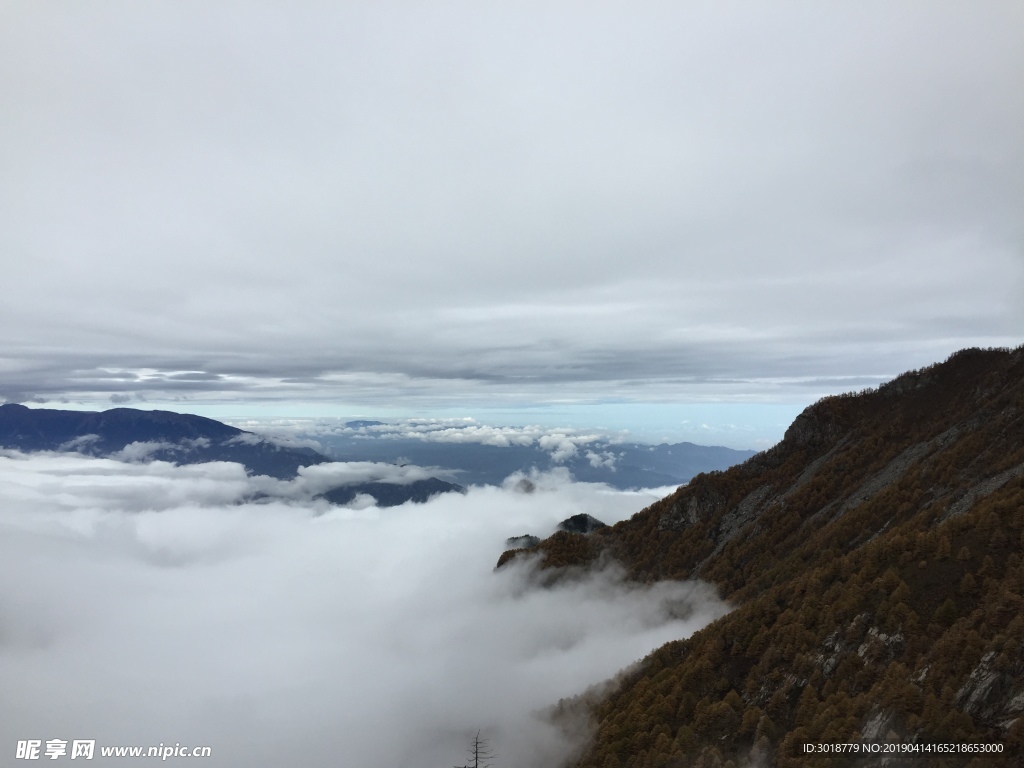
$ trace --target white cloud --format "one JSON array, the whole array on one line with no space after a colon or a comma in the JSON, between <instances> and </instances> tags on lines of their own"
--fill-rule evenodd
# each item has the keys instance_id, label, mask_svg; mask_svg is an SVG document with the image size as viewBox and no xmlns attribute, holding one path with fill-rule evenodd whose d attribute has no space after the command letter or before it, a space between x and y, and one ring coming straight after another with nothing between
<instances>
[{"instance_id":1,"label":"white cloud","mask_svg":"<svg viewBox=\"0 0 1024 768\"><path fill-rule=\"evenodd\" d=\"M268 441L267 437L250 432L244 432L225 441L225 444L235 444L253 446L261 444Z\"/></svg>"},{"instance_id":2,"label":"white cloud","mask_svg":"<svg viewBox=\"0 0 1024 768\"><path fill-rule=\"evenodd\" d=\"M62 444L58 447L58 451L75 452L86 450L95 443L100 440L100 436L95 434L86 434L74 438Z\"/></svg>"},{"instance_id":3,"label":"white cloud","mask_svg":"<svg viewBox=\"0 0 1024 768\"><path fill-rule=\"evenodd\" d=\"M109 454L109 457L120 461L131 462L146 462L158 451L181 452L210 447L211 442L206 436L192 439L186 438L176 443L161 441L133 441L120 450ZM81 442L84 438L77 438L60 446L59 450L65 451L69 445L81 445L88 446L92 441ZM84 436L88 438L97 436Z\"/></svg>"},{"instance_id":4,"label":"white cloud","mask_svg":"<svg viewBox=\"0 0 1024 768\"><path fill-rule=\"evenodd\" d=\"M112 458L122 461L133 462L145 461L156 452L164 450L174 450L178 447L168 442L152 441L135 441L128 444L121 450L110 454Z\"/></svg>"},{"instance_id":5,"label":"white cloud","mask_svg":"<svg viewBox=\"0 0 1024 768\"><path fill-rule=\"evenodd\" d=\"M382 462L328 462L299 468L295 478L284 480L264 475L249 476L244 466L233 462L211 462L178 466L168 461L146 461L155 450L175 447L169 444L136 442L104 459L96 459L78 474L70 469L78 456L53 452L26 454L11 450L0 451L0 457L27 462L35 469L30 473L20 477L19 482L69 475L109 480L94 483L87 480L81 485L82 497L73 496L69 504L87 501L90 506L126 511L161 510L180 505L187 498L201 499L206 491L213 492L210 504L239 503L258 494L288 502L311 502L313 498L336 487L366 482L382 482L403 485L449 473L439 468L408 464L400 465ZM138 489L142 496L126 498L121 495ZM133 478L133 482L126 484L119 481L123 477ZM323 501L317 508L322 511L330 507ZM49 484L41 484L42 492L53 487Z\"/></svg>"},{"instance_id":6,"label":"white cloud","mask_svg":"<svg viewBox=\"0 0 1024 768\"><path fill-rule=\"evenodd\" d=\"M502 447L513 445L530 446L546 431L542 427L533 425L521 426L493 426L479 423L469 418L461 419L405 419L395 420L388 423L355 429L347 428L346 432L372 435L383 438L398 439L417 439L429 442L488 445Z\"/></svg>"},{"instance_id":7,"label":"white cloud","mask_svg":"<svg viewBox=\"0 0 1024 768\"><path fill-rule=\"evenodd\" d=\"M587 451L586 456L591 466L595 468L605 467L614 470L616 461L618 457L613 453L609 451L599 453L592 451Z\"/></svg>"},{"instance_id":8,"label":"white cloud","mask_svg":"<svg viewBox=\"0 0 1024 768\"><path fill-rule=\"evenodd\" d=\"M537 440L540 447L551 452L552 460L560 463L577 454L578 447L601 439L601 435L592 433L584 434L575 434L563 432L553 432L542 436Z\"/></svg>"},{"instance_id":9,"label":"white cloud","mask_svg":"<svg viewBox=\"0 0 1024 768\"><path fill-rule=\"evenodd\" d=\"M502 447L513 445L527 446L533 444L538 428L525 427L521 428L511 427L491 427L486 425L470 424L470 425L429 429L410 429L387 436L417 438L434 442L463 443L472 443Z\"/></svg>"},{"instance_id":10,"label":"white cloud","mask_svg":"<svg viewBox=\"0 0 1024 768\"><path fill-rule=\"evenodd\" d=\"M254 422L258 427L258 433L250 432L250 420L244 420L233 425L246 431L226 441L226 444L239 444L255 446L264 443L276 446L291 448L311 448L319 452L323 450L323 446L316 440L308 437L301 437L297 435L293 425L282 424L277 420Z\"/></svg>"},{"instance_id":11,"label":"white cloud","mask_svg":"<svg viewBox=\"0 0 1024 768\"><path fill-rule=\"evenodd\" d=\"M232 422L236 426L282 441L304 442L298 435L342 435L372 439L405 439L454 444L476 444L500 447L536 445L552 454L553 460L560 463L576 455L580 446L598 442L615 442L624 440L624 432L583 430L561 427L547 427L539 425L513 426L493 426L480 423L471 418L453 419L411 419L391 419L386 423L357 427L347 427L343 419L292 420L288 423L280 419L269 421L250 419ZM610 467L615 461L614 454L603 452L600 460Z\"/></svg>"},{"instance_id":12,"label":"white cloud","mask_svg":"<svg viewBox=\"0 0 1024 768\"><path fill-rule=\"evenodd\" d=\"M252 479L262 492L282 497L299 499L321 494L335 487L365 482L384 482L405 485L442 474L437 468L427 468L409 464L401 465L379 462L331 462L299 468L297 476L291 480L280 480L263 476Z\"/></svg>"},{"instance_id":13,"label":"white cloud","mask_svg":"<svg viewBox=\"0 0 1024 768\"><path fill-rule=\"evenodd\" d=\"M614 571L552 589L533 589L528 567L492 570L506 537L529 532L548 534L562 517L586 511L612 523L646 505L651 498L566 482L564 475L536 476L544 493L523 494L497 488L473 488L468 495L448 494L416 507L318 510L296 503L237 504L254 486L238 465L125 464L108 460L8 453L0 457L0 670L5 692L0 702L0 742L29 738L95 738L102 744L204 743L214 748L210 766L273 768L286 764L341 764L372 768L407 764L452 765L462 757L468 735L481 728L504 764L538 768L555 764L569 746L538 714L545 707L613 674L666 640L687 634L725 610L705 586L663 583L649 588L628 588ZM673 618L682 603L697 608L688 619Z\"/></svg>"},{"instance_id":14,"label":"white cloud","mask_svg":"<svg viewBox=\"0 0 1024 768\"><path fill-rule=\"evenodd\" d=\"M345 506L350 509L357 510L362 510L377 506L377 501L372 495L364 493L357 493L351 502Z\"/></svg>"}]
</instances>

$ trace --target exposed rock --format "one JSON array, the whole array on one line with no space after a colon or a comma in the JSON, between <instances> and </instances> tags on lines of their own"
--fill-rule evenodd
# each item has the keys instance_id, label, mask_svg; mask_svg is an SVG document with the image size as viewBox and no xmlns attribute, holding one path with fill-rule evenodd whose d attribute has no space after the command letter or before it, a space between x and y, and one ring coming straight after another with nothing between
<instances>
[{"instance_id":1,"label":"exposed rock","mask_svg":"<svg viewBox=\"0 0 1024 768\"><path fill-rule=\"evenodd\" d=\"M1024 712L1024 691L1020 691L1010 698L1004 708L1004 712L1011 715L1017 715Z\"/></svg>"},{"instance_id":2,"label":"exposed rock","mask_svg":"<svg viewBox=\"0 0 1024 768\"><path fill-rule=\"evenodd\" d=\"M839 441L835 444L825 453L810 463L804 470L794 483L786 490L784 495L788 497L792 495L806 483L813 478L820 468L830 460L833 456L847 445L850 441L848 437Z\"/></svg>"},{"instance_id":3,"label":"exposed rock","mask_svg":"<svg viewBox=\"0 0 1024 768\"><path fill-rule=\"evenodd\" d=\"M876 627L871 627L862 643L857 650L857 656L870 661L890 661L896 657L902 649L905 643L905 636L900 632L890 635L882 632Z\"/></svg>"},{"instance_id":4,"label":"exposed rock","mask_svg":"<svg viewBox=\"0 0 1024 768\"><path fill-rule=\"evenodd\" d=\"M946 510L939 522L956 517L970 510L977 501L997 490L1011 480L1024 473L1024 464L1020 464L982 482L971 488Z\"/></svg>"},{"instance_id":5,"label":"exposed rock","mask_svg":"<svg viewBox=\"0 0 1024 768\"><path fill-rule=\"evenodd\" d=\"M1008 675L996 669L994 662L997 654L993 651L986 653L956 695L956 706L974 717L991 718L995 713L997 705L1012 682Z\"/></svg>"},{"instance_id":6,"label":"exposed rock","mask_svg":"<svg viewBox=\"0 0 1024 768\"><path fill-rule=\"evenodd\" d=\"M900 633L890 635L880 632L878 628L873 626L864 631L864 627L874 620L870 613L862 613L857 616L845 627L834 630L825 640L822 645L822 651L816 655L815 660L826 678L830 677L843 660L856 649L856 655L863 662L881 661L887 663L898 655L905 643L905 637Z\"/></svg>"},{"instance_id":7,"label":"exposed rock","mask_svg":"<svg viewBox=\"0 0 1024 768\"><path fill-rule=\"evenodd\" d=\"M918 461L951 443L960 433L960 429L954 426L931 440L916 444L907 448L889 462L878 472L867 479L842 505L836 516L837 518L847 511L869 500L874 496L888 489L897 481Z\"/></svg>"},{"instance_id":8,"label":"exposed rock","mask_svg":"<svg viewBox=\"0 0 1024 768\"><path fill-rule=\"evenodd\" d=\"M868 715L861 729L862 740L869 743L876 743L896 740L897 735L894 729L895 719L893 714L882 710L876 709Z\"/></svg>"},{"instance_id":9,"label":"exposed rock","mask_svg":"<svg viewBox=\"0 0 1024 768\"><path fill-rule=\"evenodd\" d=\"M784 434L783 444L795 447L820 447L830 445L840 438L843 429L828 412L818 403L809 407L799 414Z\"/></svg>"},{"instance_id":10,"label":"exposed rock","mask_svg":"<svg viewBox=\"0 0 1024 768\"><path fill-rule=\"evenodd\" d=\"M838 666L842 656L848 651L847 646L843 639L841 632L837 629L827 637L823 644L823 651L816 656L815 660L821 668L823 673L826 678L830 677Z\"/></svg>"},{"instance_id":11,"label":"exposed rock","mask_svg":"<svg viewBox=\"0 0 1024 768\"><path fill-rule=\"evenodd\" d=\"M739 534L745 526L757 519L764 510L771 502L763 503L770 497L771 489L770 485L762 485L750 493L734 508L725 513L719 525L716 537L717 543L711 556L717 555L727 543Z\"/></svg>"},{"instance_id":12,"label":"exposed rock","mask_svg":"<svg viewBox=\"0 0 1024 768\"><path fill-rule=\"evenodd\" d=\"M680 530L708 520L724 508L725 499L712 484L700 483L698 477L684 492L681 496L661 517L658 522L658 530ZM709 477L705 475L700 478Z\"/></svg>"}]
</instances>

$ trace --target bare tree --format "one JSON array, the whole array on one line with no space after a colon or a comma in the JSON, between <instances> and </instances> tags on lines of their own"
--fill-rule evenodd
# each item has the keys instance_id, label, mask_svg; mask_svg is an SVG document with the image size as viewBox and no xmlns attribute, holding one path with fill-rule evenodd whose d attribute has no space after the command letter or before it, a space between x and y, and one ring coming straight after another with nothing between
<instances>
[{"instance_id":1,"label":"bare tree","mask_svg":"<svg viewBox=\"0 0 1024 768\"><path fill-rule=\"evenodd\" d=\"M487 740L481 739L479 730L478 730L468 751L470 758L470 762L464 766L455 766L452 768L490 768L490 763L485 762L495 756L493 752L490 748Z\"/></svg>"}]
</instances>

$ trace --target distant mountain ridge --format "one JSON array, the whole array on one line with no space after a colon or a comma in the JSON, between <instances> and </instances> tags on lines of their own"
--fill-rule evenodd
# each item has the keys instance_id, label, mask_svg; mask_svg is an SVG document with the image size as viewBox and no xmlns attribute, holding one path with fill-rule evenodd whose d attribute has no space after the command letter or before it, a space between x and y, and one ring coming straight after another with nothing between
<instances>
[{"instance_id":1,"label":"distant mountain ridge","mask_svg":"<svg viewBox=\"0 0 1024 768\"><path fill-rule=\"evenodd\" d=\"M319 464L330 460L313 449L277 445L254 434L205 417L166 411L119 408L96 412L28 408L17 404L0 405L0 446L27 451L50 450L73 450L90 455L107 456L124 450L134 443L142 444L148 458L187 463L210 461L233 461L243 464L250 472L285 479L294 477L299 467Z\"/></svg>"},{"instance_id":2,"label":"distant mountain ridge","mask_svg":"<svg viewBox=\"0 0 1024 768\"><path fill-rule=\"evenodd\" d=\"M103 457L168 461L181 464L227 461L241 463L250 474L265 475L284 480L293 479L301 468L333 461L312 448L282 445L254 434L206 417L167 411L118 408L97 412L29 408L18 404L0 405L0 446L25 451L72 451ZM346 504L361 493L376 497L380 506L394 506L408 501L423 502L433 494L463 490L462 486L435 478L409 483L379 482L347 483L322 495L333 503Z\"/></svg>"},{"instance_id":3,"label":"distant mountain ridge","mask_svg":"<svg viewBox=\"0 0 1024 768\"><path fill-rule=\"evenodd\" d=\"M696 576L715 583L736 609L688 639L665 644L620 678L608 693L560 703L559 712L588 711L597 725L596 736L577 768L637 768L744 765L809 766L842 764L833 756L808 757L801 746L808 743L998 744L1006 752L977 765L1020 765L1024 747L1024 349L962 350L943 363L902 375L873 391L822 399L796 418L780 444L726 471L704 474L626 521L582 535L561 530L537 545L504 553L498 565L539 552L547 569L587 566L610 559L623 564L632 579L642 582ZM913 765L967 765L972 756L919 752ZM902 765L891 756L858 760L857 765Z\"/></svg>"},{"instance_id":4,"label":"distant mountain ridge","mask_svg":"<svg viewBox=\"0 0 1024 768\"><path fill-rule=\"evenodd\" d=\"M681 485L700 472L724 470L753 456L755 451L688 443L651 445L625 442L594 441L574 455L556 461L548 451L536 444L499 446L476 443L435 442L421 439L379 438L361 435L347 436L314 434L326 454L339 461L371 460L393 462L399 459L423 466L440 466L458 470L460 483L497 485L514 472L546 471L564 467L576 481L605 483L621 490ZM380 425L382 422L349 422L349 425Z\"/></svg>"},{"instance_id":5,"label":"distant mountain ridge","mask_svg":"<svg viewBox=\"0 0 1024 768\"><path fill-rule=\"evenodd\" d=\"M652 445L592 440L575 454L557 459L539 444L498 446L476 443L454 443L395 438L378 439L364 435L310 434L323 450L284 444L267 437L204 417L167 411L118 408L97 412L31 408L15 404L0 405L0 446L22 450L76 451L89 455L131 459L156 459L179 463L231 461L243 464L250 473L285 479L294 478L300 467L332 462L371 462L440 467L456 472L461 484L499 484L516 472L568 470L575 481L605 483L620 490L680 485L703 471L724 470L754 455L753 451L685 443ZM359 430L387 426L381 421L361 419L347 422L344 426ZM461 490L461 486L450 482L450 490Z\"/></svg>"},{"instance_id":6,"label":"distant mountain ridge","mask_svg":"<svg viewBox=\"0 0 1024 768\"><path fill-rule=\"evenodd\" d=\"M94 435L99 438L101 449L108 452L118 450L133 441L194 439L198 438L227 439L243 434L242 430L202 416L165 411L116 408L100 412L31 408L18 404L0 405L0 443L9 444L14 439L22 450L57 450L61 444L78 437Z\"/></svg>"}]
</instances>

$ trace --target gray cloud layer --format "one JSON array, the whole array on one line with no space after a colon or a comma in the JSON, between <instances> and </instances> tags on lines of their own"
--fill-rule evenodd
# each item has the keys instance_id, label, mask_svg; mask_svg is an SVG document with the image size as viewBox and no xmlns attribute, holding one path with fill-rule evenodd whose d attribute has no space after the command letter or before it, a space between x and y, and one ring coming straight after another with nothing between
<instances>
[{"instance_id":1,"label":"gray cloud layer","mask_svg":"<svg viewBox=\"0 0 1024 768\"><path fill-rule=\"evenodd\" d=\"M240 428L257 430L261 439L288 440L293 444L299 439L293 436L335 435L355 438L416 440L454 444L476 444L496 447L529 446L536 444L556 457L567 458L590 443L624 441L624 435L605 430L601 431L546 427L539 425L511 426L494 426L480 423L471 418L451 419L400 419L389 422L352 427L337 419L300 420L292 419L276 419L269 423L258 420L245 420L234 423ZM322 448L311 439L307 442L314 448Z\"/></svg>"},{"instance_id":2,"label":"gray cloud layer","mask_svg":"<svg viewBox=\"0 0 1024 768\"><path fill-rule=\"evenodd\" d=\"M550 532L563 516L586 511L612 522L650 503L650 495L614 493L547 475L534 494L484 487L386 511L337 509L320 515L304 503L238 504L257 487L238 465L131 464L74 456L6 454L0 461L0 749L13 751L18 739L96 739L100 745L209 744L214 752L203 764L222 767L451 765L462 758L470 735L481 727L505 765L545 767L559 763L575 742L540 716L550 705L608 677L669 639L689 634L726 610L704 585L667 583L628 589L613 570L554 589L532 589L528 569L491 571L507 535ZM120 758L92 763L100 766L147 763Z\"/></svg>"},{"instance_id":3,"label":"gray cloud layer","mask_svg":"<svg viewBox=\"0 0 1024 768\"><path fill-rule=\"evenodd\" d=\"M3 398L262 400L406 405L412 410L463 403L598 400L804 399L933 361L966 344L1019 344L1024 333L1024 95L1024 16L1018 3L829 4L816 8L759 4L453 4L425 7L396 4L108 3L4 3L0 48L0 252L5 260L0 379Z\"/></svg>"}]
</instances>

